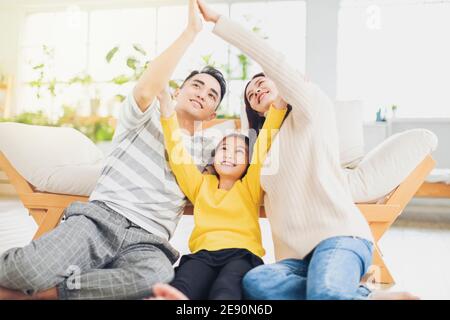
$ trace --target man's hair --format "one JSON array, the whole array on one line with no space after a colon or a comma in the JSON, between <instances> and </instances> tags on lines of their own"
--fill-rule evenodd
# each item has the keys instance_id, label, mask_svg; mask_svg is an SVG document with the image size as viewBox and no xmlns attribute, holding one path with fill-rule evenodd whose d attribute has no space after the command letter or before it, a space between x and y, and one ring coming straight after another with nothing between
<instances>
[{"instance_id":1,"label":"man's hair","mask_svg":"<svg viewBox=\"0 0 450 320\"><path fill-rule=\"evenodd\" d=\"M192 71L185 79L182 84L181 89L187 81L194 76L198 74L207 74L211 76L216 79L219 83L220 87L220 96L219 105L226 93L226 80L225 80L223 75L219 70L215 68L210 66L207 66L200 70L200 71L196 70Z\"/></svg>"}]
</instances>

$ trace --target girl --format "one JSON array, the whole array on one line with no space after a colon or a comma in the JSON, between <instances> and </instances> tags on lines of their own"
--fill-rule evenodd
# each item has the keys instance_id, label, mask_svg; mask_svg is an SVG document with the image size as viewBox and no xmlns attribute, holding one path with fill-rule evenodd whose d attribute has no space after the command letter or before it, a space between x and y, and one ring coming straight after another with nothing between
<instances>
[{"instance_id":1,"label":"girl","mask_svg":"<svg viewBox=\"0 0 450 320\"><path fill-rule=\"evenodd\" d=\"M202 174L197 168L182 142L177 118L168 93L164 92L159 96L161 108L161 122L170 166L181 189L194 206L194 219L195 225L189 241L189 246L192 253L182 257L171 286L177 289L190 299L242 299L241 281L245 273L256 266L263 264L261 258L265 253L262 244L258 219L262 192L259 179L261 167L268 149L277 130L281 125L286 113L286 104L280 100L273 101L268 109L264 125L256 141L252 158L250 155L249 138L238 133L225 136L215 149L213 165L216 174ZM206 92L199 90L196 102L200 109Z\"/></svg>"}]
</instances>

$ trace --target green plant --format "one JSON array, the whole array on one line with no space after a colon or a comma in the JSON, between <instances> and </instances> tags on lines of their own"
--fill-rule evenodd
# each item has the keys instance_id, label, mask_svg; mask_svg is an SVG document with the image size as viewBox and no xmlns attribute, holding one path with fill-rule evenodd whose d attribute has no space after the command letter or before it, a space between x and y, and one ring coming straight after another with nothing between
<instances>
[{"instance_id":1,"label":"green plant","mask_svg":"<svg viewBox=\"0 0 450 320\"><path fill-rule=\"evenodd\" d=\"M57 81L55 77L51 75L51 65L54 59L54 49L46 45L43 45L42 48L44 56L43 61L31 67L36 74L36 78L27 84L32 87L37 88L36 95L39 100L41 97L42 89L46 87L52 97L56 96L55 92Z\"/></svg>"},{"instance_id":2,"label":"green plant","mask_svg":"<svg viewBox=\"0 0 450 320\"><path fill-rule=\"evenodd\" d=\"M248 78L248 67L250 63L250 62L247 56L246 55L241 53L241 54L238 55L239 62L241 67L241 80L247 80Z\"/></svg>"},{"instance_id":3,"label":"green plant","mask_svg":"<svg viewBox=\"0 0 450 320\"><path fill-rule=\"evenodd\" d=\"M80 74L72 78L68 81L69 86L70 85L78 83L82 85L87 86L91 85L93 83L93 79L91 75L87 74Z\"/></svg>"},{"instance_id":4,"label":"green plant","mask_svg":"<svg viewBox=\"0 0 450 320\"><path fill-rule=\"evenodd\" d=\"M127 67L132 71L128 74L121 74L114 77L111 82L118 85L122 85L131 81L137 81L142 74L145 70L149 62L146 60L147 54L140 44L133 44L134 55L128 56L125 62ZM119 51L120 49L118 45L109 50L105 57L106 62L111 64L111 62Z\"/></svg>"},{"instance_id":5,"label":"green plant","mask_svg":"<svg viewBox=\"0 0 450 320\"><path fill-rule=\"evenodd\" d=\"M73 128L81 132L94 142L108 141L112 140L115 129L112 119L107 117L99 118L101 117L77 117L75 108L68 106L63 106L63 116L59 118L56 122L51 121L42 111L34 112L26 112L11 118L0 118L0 122L14 122L33 125L37 125L57 127L68 127Z\"/></svg>"},{"instance_id":6,"label":"green plant","mask_svg":"<svg viewBox=\"0 0 450 320\"><path fill-rule=\"evenodd\" d=\"M51 122L47 115L44 114L43 111L39 111L35 112L27 112L20 114L14 118L13 119L14 123L15 122L26 124L37 125L51 126L55 126L55 124Z\"/></svg>"},{"instance_id":7,"label":"green plant","mask_svg":"<svg viewBox=\"0 0 450 320\"><path fill-rule=\"evenodd\" d=\"M75 108L68 106L64 106L63 109L64 110L63 115L57 122L57 126L71 127L83 133L94 142L107 141L113 140L112 139L115 129L110 117L77 117Z\"/></svg>"}]
</instances>

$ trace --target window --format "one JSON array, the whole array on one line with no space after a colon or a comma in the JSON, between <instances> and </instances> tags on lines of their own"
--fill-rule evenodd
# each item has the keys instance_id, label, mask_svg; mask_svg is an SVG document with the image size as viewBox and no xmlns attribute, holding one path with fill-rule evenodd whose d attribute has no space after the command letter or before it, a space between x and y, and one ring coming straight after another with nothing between
<instances>
[{"instance_id":1,"label":"window","mask_svg":"<svg viewBox=\"0 0 450 320\"><path fill-rule=\"evenodd\" d=\"M71 7L63 11L30 13L26 18L21 45L21 66L19 78L22 84L18 112L43 110L54 118L60 117L64 106L75 108L81 114L87 115L93 112L91 105L93 99L100 99L99 114L117 114L117 95L125 95L129 93L134 83L133 72L127 64L127 59L132 56L136 58L135 63L143 63L159 54L175 40L186 24L187 6L171 5L169 0L162 6L153 6L134 8L95 9ZM296 68L304 71L305 57L305 48L306 6L304 1L290 1L217 2L212 5L219 12L236 20L265 37L274 46L283 51ZM229 116L238 115L242 104L242 92L248 78L260 70L258 66L208 30L205 30L197 38L176 69L173 78L180 83L193 70L211 64L221 69L228 79L228 93L221 105L220 114ZM119 48L108 63L106 56L115 47ZM205 29L209 29L213 27L206 24Z\"/></svg>"},{"instance_id":2,"label":"window","mask_svg":"<svg viewBox=\"0 0 450 320\"><path fill-rule=\"evenodd\" d=\"M418 1L414 0L368 1L342 0L339 16L338 80L338 99L362 99L365 103L365 120L374 120L376 111L380 108L398 106L397 115L401 117L450 117L450 36L450 1Z\"/></svg>"}]
</instances>

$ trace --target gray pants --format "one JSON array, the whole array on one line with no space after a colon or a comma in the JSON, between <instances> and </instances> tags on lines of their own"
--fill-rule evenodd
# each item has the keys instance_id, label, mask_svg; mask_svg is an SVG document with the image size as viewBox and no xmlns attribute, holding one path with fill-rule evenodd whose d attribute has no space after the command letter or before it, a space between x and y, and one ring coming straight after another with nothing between
<instances>
[{"instance_id":1,"label":"gray pants","mask_svg":"<svg viewBox=\"0 0 450 320\"><path fill-rule=\"evenodd\" d=\"M158 282L170 282L174 275L172 264L178 259L178 252L165 240L142 229L100 202L82 203L76 202L69 206L65 211L66 220L52 231L22 248L13 248L4 253L0 258L0 286L30 294L51 288L57 287L60 299L139 299L150 296L152 285Z\"/></svg>"}]
</instances>

